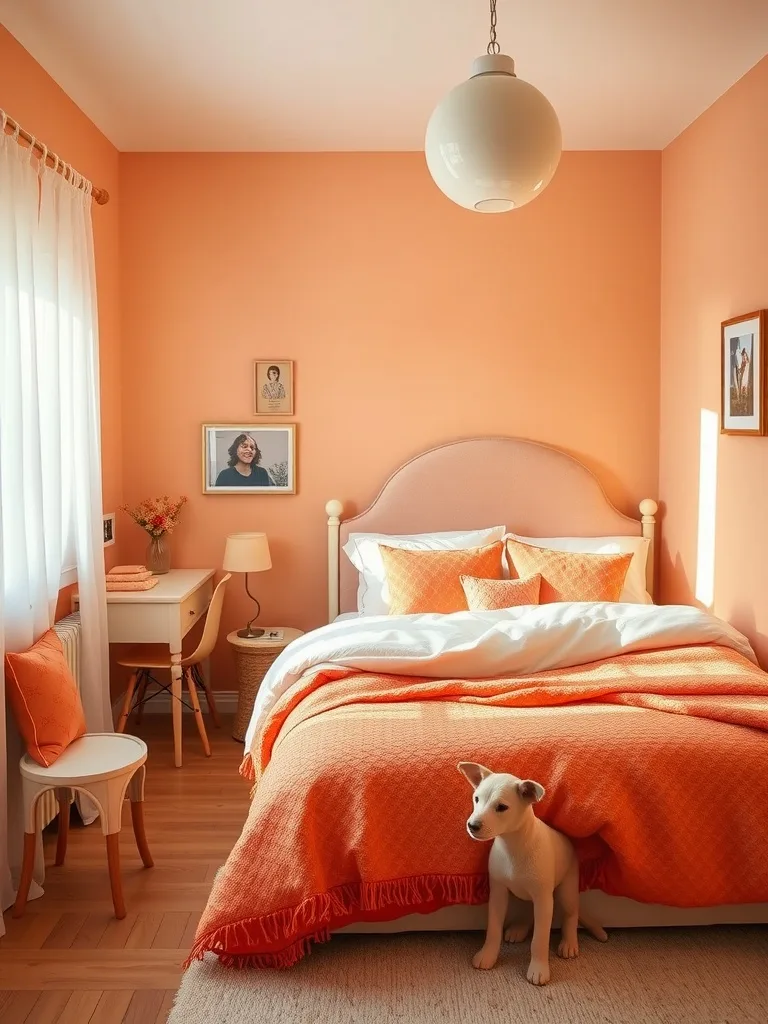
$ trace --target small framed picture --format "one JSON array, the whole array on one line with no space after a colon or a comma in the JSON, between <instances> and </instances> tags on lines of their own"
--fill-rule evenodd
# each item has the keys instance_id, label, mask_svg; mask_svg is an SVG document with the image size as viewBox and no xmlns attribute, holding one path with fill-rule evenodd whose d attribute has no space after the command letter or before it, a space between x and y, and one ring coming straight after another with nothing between
<instances>
[{"instance_id":1,"label":"small framed picture","mask_svg":"<svg viewBox=\"0 0 768 1024\"><path fill-rule=\"evenodd\" d=\"M115 513L111 513L103 516L103 541L104 547L113 545L115 542Z\"/></svg>"},{"instance_id":2,"label":"small framed picture","mask_svg":"<svg viewBox=\"0 0 768 1024\"><path fill-rule=\"evenodd\" d=\"M253 424L204 424L202 428L203 468L203 492L214 494L295 494L296 490L295 424L275 425Z\"/></svg>"},{"instance_id":3,"label":"small framed picture","mask_svg":"<svg viewBox=\"0 0 768 1024\"><path fill-rule=\"evenodd\" d=\"M768 424L765 401L766 369L763 341L766 319L766 309L724 321L721 326L721 433L741 435L764 435Z\"/></svg>"},{"instance_id":4,"label":"small framed picture","mask_svg":"<svg viewBox=\"0 0 768 1024\"><path fill-rule=\"evenodd\" d=\"M284 360L254 360L254 388L255 392L254 415L278 415L289 416L294 414L293 379L293 362Z\"/></svg>"}]
</instances>

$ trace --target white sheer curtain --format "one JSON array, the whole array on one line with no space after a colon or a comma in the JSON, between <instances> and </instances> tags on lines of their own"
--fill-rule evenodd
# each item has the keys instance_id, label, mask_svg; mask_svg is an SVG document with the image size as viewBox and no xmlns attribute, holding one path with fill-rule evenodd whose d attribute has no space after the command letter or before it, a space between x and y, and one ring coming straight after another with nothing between
<instances>
[{"instance_id":1,"label":"white sheer curtain","mask_svg":"<svg viewBox=\"0 0 768 1024\"><path fill-rule=\"evenodd\" d=\"M82 622L81 649L81 693L89 731L111 731L103 546L100 447L98 344L90 188L72 171L66 180L5 132L5 115L0 112L0 447L0 653L27 649L52 624L63 569L76 565ZM19 739L12 721L5 714L4 693L0 693L0 899L3 909L11 903L20 860L22 831L18 769Z\"/></svg>"}]
</instances>

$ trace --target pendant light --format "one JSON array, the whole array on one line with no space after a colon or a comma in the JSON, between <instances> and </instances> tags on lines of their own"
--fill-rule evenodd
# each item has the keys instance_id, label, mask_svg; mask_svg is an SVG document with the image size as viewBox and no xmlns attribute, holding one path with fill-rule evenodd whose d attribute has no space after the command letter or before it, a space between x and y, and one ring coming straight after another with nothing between
<instances>
[{"instance_id":1,"label":"pendant light","mask_svg":"<svg viewBox=\"0 0 768 1024\"><path fill-rule=\"evenodd\" d=\"M560 159L562 144L561 129L555 110L543 94L532 85L516 77L514 60L501 53L496 37L496 0L490 0L490 40L485 54L474 61L470 78L447 94L434 110L426 128L425 153L429 172L440 190L450 199L462 207L484 213L506 212L526 204L539 195L552 179Z\"/></svg>"}]
</instances>

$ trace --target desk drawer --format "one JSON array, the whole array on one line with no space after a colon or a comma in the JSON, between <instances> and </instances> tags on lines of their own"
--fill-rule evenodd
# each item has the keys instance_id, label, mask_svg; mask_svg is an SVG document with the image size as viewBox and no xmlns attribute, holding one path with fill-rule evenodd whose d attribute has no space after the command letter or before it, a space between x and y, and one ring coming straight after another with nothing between
<instances>
[{"instance_id":1,"label":"desk drawer","mask_svg":"<svg viewBox=\"0 0 768 1024\"><path fill-rule=\"evenodd\" d=\"M181 633L183 637L206 611L211 601L213 590L213 580L208 581L187 597L180 607Z\"/></svg>"}]
</instances>

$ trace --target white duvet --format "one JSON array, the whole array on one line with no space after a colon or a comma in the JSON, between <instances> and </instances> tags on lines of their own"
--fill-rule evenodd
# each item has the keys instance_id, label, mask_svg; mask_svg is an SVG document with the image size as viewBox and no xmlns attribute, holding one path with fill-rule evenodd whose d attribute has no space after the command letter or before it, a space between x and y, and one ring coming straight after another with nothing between
<instances>
[{"instance_id":1,"label":"white duvet","mask_svg":"<svg viewBox=\"0 0 768 1024\"><path fill-rule=\"evenodd\" d=\"M291 643L272 664L259 690L244 744L248 752L275 702L308 670L329 665L381 673L438 678L480 678L504 675L514 676L584 664L625 653L709 643L729 647L757 663L748 639L722 620L690 606L663 606L611 603L554 603L489 612L359 617L337 621L306 634Z\"/></svg>"}]
</instances>

